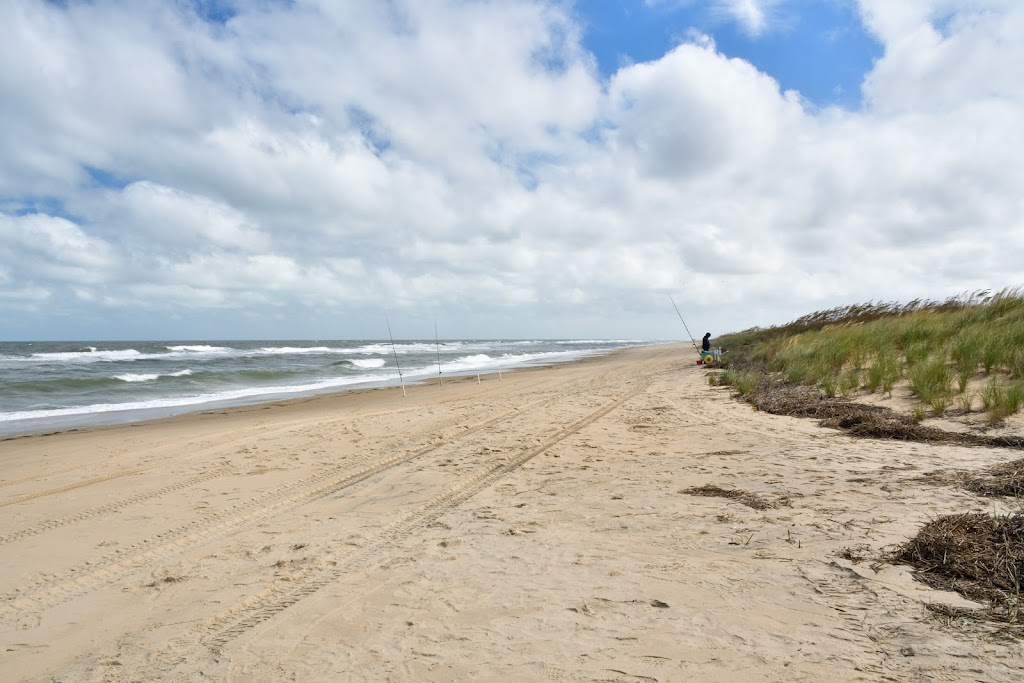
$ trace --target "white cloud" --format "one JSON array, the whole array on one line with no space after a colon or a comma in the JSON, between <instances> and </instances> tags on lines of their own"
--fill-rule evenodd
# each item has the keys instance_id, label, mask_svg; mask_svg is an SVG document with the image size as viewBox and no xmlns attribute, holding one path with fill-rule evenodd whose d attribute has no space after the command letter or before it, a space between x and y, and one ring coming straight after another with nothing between
<instances>
[{"instance_id":1,"label":"white cloud","mask_svg":"<svg viewBox=\"0 0 1024 683\"><path fill-rule=\"evenodd\" d=\"M1024 83L1018 66L1024 62L1024 4L1011 0L956 2L949 0L918 0L896 3L879 0L862 0L862 11L867 25L885 43L885 53L865 82L865 92L872 105L879 111L891 112L954 108L983 99L1011 99L1018 104L1024 97Z\"/></svg>"},{"instance_id":2,"label":"white cloud","mask_svg":"<svg viewBox=\"0 0 1024 683\"><path fill-rule=\"evenodd\" d=\"M121 242L136 244L139 248L203 250L213 247L228 247L246 251L260 251L269 247L270 241L257 227L250 224L244 213L225 203L148 181L137 181L118 191L99 193L89 205L82 204L91 222L108 234L117 234Z\"/></svg>"},{"instance_id":3,"label":"white cloud","mask_svg":"<svg viewBox=\"0 0 1024 683\"><path fill-rule=\"evenodd\" d=\"M0 289L0 299L6 302L16 308L26 308L35 309L39 304L43 304L50 299L52 295L50 291L44 288L35 286L28 286L15 289Z\"/></svg>"},{"instance_id":4,"label":"white cloud","mask_svg":"<svg viewBox=\"0 0 1024 683\"><path fill-rule=\"evenodd\" d=\"M779 15L778 9L790 0L709 0L703 3L696 0L644 0L644 5L651 7L665 5L683 7L706 5L709 12L723 22L729 22L737 24L742 32L753 38L757 38L785 24Z\"/></svg>"},{"instance_id":5,"label":"white cloud","mask_svg":"<svg viewBox=\"0 0 1024 683\"><path fill-rule=\"evenodd\" d=\"M770 26L773 8L780 3L780 0L714 0L713 4L720 12L727 15L736 21L746 33L756 37L766 32Z\"/></svg>"},{"instance_id":6,"label":"white cloud","mask_svg":"<svg viewBox=\"0 0 1024 683\"><path fill-rule=\"evenodd\" d=\"M66 10L50 3L14 0L0 7L0 22L4 27L4 40L0 42L0 80L5 102L0 122L7 133L0 138L0 181L4 187L30 192L53 192L82 180L81 164L99 167L119 165L143 152L137 146L158 137L172 138L202 124L205 95L210 93L201 79L188 72L187 51L203 41L202 29L161 3L145 2L130 9L117 2L70 3Z\"/></svg>"},{"instance_id":7,"label":"white cloud","mask_svg":"<svg viewBox=\"0 0 1024 683\"><path fill-rule=\"evenodd\" d=\"M116 264L116 258L110 246L102 240L89 235L78 226L67 220L39 214L16 217L0 214L0 251L16 269L17 274L30 277L35 274L61 281L84 282L98 282L105 279L107 270Z\"/></svg>"},{"instance_id":8,"label":"white cloud","mask_svg":"<svg viewBox=\"0 0 1024 683\"><path fill-rule=\"evenodd\" d=\"M114 0L58 5L15 0L0 5L0 21L8 30L0 49L0 197L0 291L8 308L43 301L59 315L147 310L160 317L214 309L229 326L236 316L330 316L347 322L386 303L412 315L429 307L456 311L471 335L476 314L498 310L524 334L662 336L675 330L663 291L672 291L711 327L729 329L788 319L816 308L852 301L950 295L971 288L1013 285L1024 253L1024 180L1018 170L1024 146L1024 76L1020 71L1024 10L1006 0L861 2L861 15L886 50L865 83L865 110L815 109L746 62L723 55L710 38L696 35L657 60L629 65L602 83L569 15L559 3L367 2L237 3L237 15L225 25L206 25L177 4ZM719 2L754 35L772 28L780 2ZM592 329L566 329L583 318Z\"/></svg>"},{"instance_id":9,"label":"white cloud","mask_svg":"<svg viewBox=\"0 0 1024 683\"><path fill-rule=\"evenodd\" d=\"M615 118L617 143L628 148L649 175L678 178L713 173L723 167L750 162L773 150L783 135L794 132L803 114L799 101L780 94L777 82L754 69L748 62L723 58L714 48L684 43L656 62L640 64L624 68L613 78L609 90Z\"/></svg>"}]
</instances>

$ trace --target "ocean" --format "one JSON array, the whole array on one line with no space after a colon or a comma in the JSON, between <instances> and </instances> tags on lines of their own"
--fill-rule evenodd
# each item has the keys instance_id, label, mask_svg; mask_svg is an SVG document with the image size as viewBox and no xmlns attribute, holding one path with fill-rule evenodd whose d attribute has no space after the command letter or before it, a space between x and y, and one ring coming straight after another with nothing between
<instances>
[{"instance_id":1,"label":"ocean","mask_svg":"<svg viewBox=\"0 0 1024 683\"><path fill-rule=\"evenodd\" d=\"M0 342L0 435L7 436L130 422L227 406L243 405L349 389L400 384L399 371L406 384L436 380L441 377L493 372L563 362L656 342L635 340L407 340L392 342L385 340L263 341L39 342Z\"/></svg>"}]
</instances>

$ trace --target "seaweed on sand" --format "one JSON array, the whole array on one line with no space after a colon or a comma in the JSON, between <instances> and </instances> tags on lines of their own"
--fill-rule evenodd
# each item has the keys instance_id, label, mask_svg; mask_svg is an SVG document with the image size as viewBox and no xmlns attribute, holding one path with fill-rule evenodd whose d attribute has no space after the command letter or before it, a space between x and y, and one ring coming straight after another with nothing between
<instances>
[{"instance_id":1,"label":"seaweed on sand","mask_svg":"<svg viewBox=\"0 0 1024 683\"><path fill-rule=\"evenodd\" d=\"M788 504L788 497L775 502L753 493L736 489L730 489L712 485L682 489L679 493L698 496L727 498L739 502L748 507L758 510L771 509Z\"/></svg>"},{"instance_id":2,"label":"seaweed on sand","mask_svg":"<svg viewBox=\"0 0 1024 683\"><path fill-rule=\"evenodd\" d=\"M821 420L821 426L845 430L852 435L861 437L962 445L1024 449L1024 438L1009 436L995 436L947 431L922 425L912 417L900 414L886 407L860 404L838 398L826 397L815 387L772 381L766 377L744 398L758 409L771 414L815 418Z\"/></svg>"},{"instance_id":3,"label":"seaweed on sand","mask_svg":"<svg viewBox=\"0 0 1024 683\"><path fill-rule=\"evenodd\" d=\"M994 466L977 474L966 475L963 479L963 485L967 489L984 496L1006 496L1019 497L1024 496L1024 459L1019 459L1014 461Z\"/></svg>"},{"instance_id":4,"label":"seaweed on sand","mask_svg":"<svg viewBox=\"0 0 1024 683\"><path fill-rule=\"evenodd\" d=\"M1024 580L1024 513L996 516L978 513L965 513L941 517L923 526L915 537L892 552L888 560L914 567L916 579L935 588L954 591L971 600L989 604L987 618L1016 626L1024 626L1024 606L1022 602L1021 585Z\"/></svg>"}]
</instances>

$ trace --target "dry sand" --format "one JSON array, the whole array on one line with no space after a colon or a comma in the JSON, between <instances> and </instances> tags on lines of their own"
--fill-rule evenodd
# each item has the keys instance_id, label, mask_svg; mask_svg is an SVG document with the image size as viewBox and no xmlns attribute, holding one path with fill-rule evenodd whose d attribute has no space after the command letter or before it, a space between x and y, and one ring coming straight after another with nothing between
<instances>
[{"instance_id":1,"label":"dry sand","mask_svg":"<svg viewBox=\"0 0 1024 683\"><path fill-rule=\"evenodd\" d=\"M943 624L925 608L931 602L971 606L953 594L927 589L900 567L870 568L880 550L911 538L922 524L944 513L1003 510L999 504L919 477L937 469L977 468L1017 458L1013 451L853 439L805 420L762 414L708 384L691 351L679 345L635 349L575 364L410 388L405 399L398 387L137 424L0 441L0 680L7 681L800 681L1015 681L1024 678L1023 646L974 626ZM756 495L778 506L755 510L736 499L682 493L709 485Z\"/></svg>"}]
</instances>

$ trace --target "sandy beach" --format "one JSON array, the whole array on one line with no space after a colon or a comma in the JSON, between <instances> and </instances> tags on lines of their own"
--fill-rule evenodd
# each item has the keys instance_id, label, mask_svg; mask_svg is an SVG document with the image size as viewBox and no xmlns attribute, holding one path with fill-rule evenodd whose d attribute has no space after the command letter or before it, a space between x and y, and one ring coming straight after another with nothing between
<instances>
[{"instance_id":1,"label":"sandy beach","mask_svg":"<svg viewBox=\"0 0 1024 683\"><path fill-rule=\"evenodd\" d=\"M967 511L1006 512L1003 504L924 477L931 472L985 467L1020 457L1010 450L857 439L802 419L763 414L709 384L689 344L637 348L565 365L409 387L407 397L396 387L184 416L141 424L0 440L0 680L22 681L1010 681L1024 679L1024 647L976 625L944 622L926 608L933 602L968 608L974 604L915 582L905 567L873 564L880 551L907 540L936 516ZM703 486L733 491L736 497L695 494Z\"/></svg>"}]
</instances>

